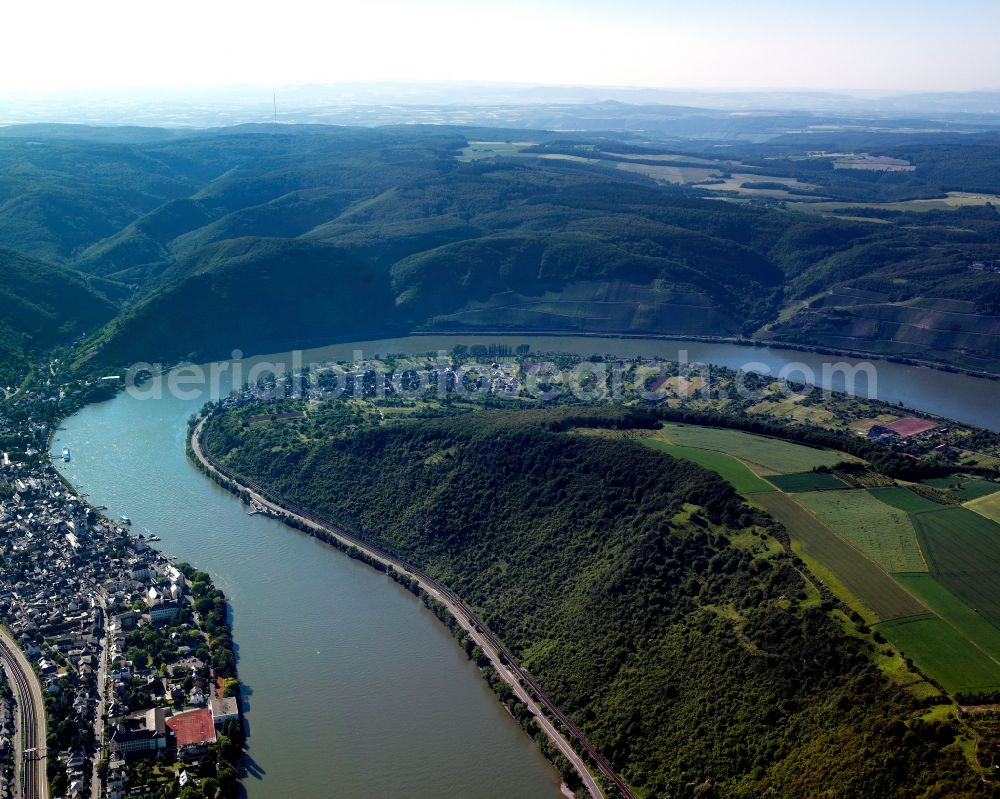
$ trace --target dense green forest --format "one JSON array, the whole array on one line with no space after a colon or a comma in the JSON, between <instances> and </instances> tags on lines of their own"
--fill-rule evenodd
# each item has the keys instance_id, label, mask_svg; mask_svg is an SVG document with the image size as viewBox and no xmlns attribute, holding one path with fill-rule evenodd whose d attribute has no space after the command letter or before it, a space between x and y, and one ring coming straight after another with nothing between
<instances>
[{"instance_id":1,"label":"dense green forest","mask_svg":"<svg viewBox=\"0 0 1000 799\"><path fill-rule=\"evenodd\" d=\"M1000 218L990 201L928 209L905 203L955 191L999 193L995 133L917 135L866 133L814 137L778 136L764 143L732 145L721 157L711 141L638 145L632 137L431 126L364 128L252 125L204 131L44 126L0 130L0 245L55 265L117 306L117 318L82 345L80 362L99 370L132 361L201 358L418 329L461 330L487 329L744 336L917 358L990 371L1000 371ZM912 172L840 169L831 159L807 154L823 149L868 152L914 164ZM26 345L21 324L0 316L0 348L9 364ZM62 331L71 336L111 317L82 310L88 323ZM738 174L731 192L717 185ZM0 276L7 280L9 256L0 263Z\"/></svg>"},{"instance_id":2,"label":"dense green forest","mask_svg":"<svg viewBox=\"0 0 1000 799\"><path fill-rule=\"evenodd\" d=\"M976 735L980 762L988 762L997 742L985 723L922 720L926 706L887 680L873 663L872 641L818 589L788 548L785 532L763 513L748 506L715 474L623 438L577 434L577 428L649 426L652 419L620 408L486 411L435 419L404 418L392 425L372 425L352 403L335 403L294 419L252 421L254 407L215 414L203 434L206 447L226 464L430 572L467 600L640 794L649 797L967 797L996 795L962 751Z\"/></svg>"},{"instance_id":3,"label":"dense green forest","mask_svg":"<svg viewBox=\"0 0 1000 799\"><path fill-rule=\"evenodd\" d=\"M107 321L117 312L117 301L122 295L121 287L108 280L82 275L69 269L0 247L0 389L17 386L26 374L28 355L86 332Z\"/></svg>"}]
</instances>

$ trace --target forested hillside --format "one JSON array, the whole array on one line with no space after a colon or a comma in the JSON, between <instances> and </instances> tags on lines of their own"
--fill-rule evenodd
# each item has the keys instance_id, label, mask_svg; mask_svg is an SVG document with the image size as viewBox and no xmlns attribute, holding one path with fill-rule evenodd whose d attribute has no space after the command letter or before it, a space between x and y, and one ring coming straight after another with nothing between
<instances>
[{"instance_id":1,"label":"forested hillside","mask_svg":"<svg viewBox=\"0 0 1000 799\"><path fill-rule=\"evenodd\" d=\"M434 126L363 128L250 125L207 132L43 126L0 134L0 245L127 287L121 318L86 343L83 362L99 368L135 360L204 358L349 337L420 329L461 330L488 329L755 337L922 359L1000 372L1000 222L994 202L999 191L993 134L905 138L901 133L811 139L814 145L866 148L858 159L887 159L898 172L850 168L792 136L715 152L705 140L672 147L628 137Z\"/></svg>"},{"instance_id":2,"label":"forested hillside","mask_svg":"<svg viewBox=\"0 0 1000 799\"><path fill-rule=\"evenodd\" d=\"M115 314L117 307L113 299L121 294L123 288L105 280L84 276L65 268L0 247L0 389L17 386L27 371L26 354L68 340L105 322Z\"/></svg>"},{"instance_id":3,"label":"forested hillside","mask_svg":"<svg viewBox=\"0 0 1000 799\"><path fill-rule=\"evenodd\" d=\"M966 757L956 722L922 720L925 709L911 694L890 684L876 668L867 636L849 633L856 625L821 597L798 561L777 543L788 540L773 520L748 506L716 474L621 438L577 435L574 427L626 427L651 423L624 410L499 411L373 427L349 404L337 404L291 419L253 422L254 406L214 416L204 434L207 448L233 468L337 522L440 578L469 602L624 776L646 797L967 797L992 795ZM979 758L997 747L988 730L979 730Z\"/></svg>"}]
</instances>

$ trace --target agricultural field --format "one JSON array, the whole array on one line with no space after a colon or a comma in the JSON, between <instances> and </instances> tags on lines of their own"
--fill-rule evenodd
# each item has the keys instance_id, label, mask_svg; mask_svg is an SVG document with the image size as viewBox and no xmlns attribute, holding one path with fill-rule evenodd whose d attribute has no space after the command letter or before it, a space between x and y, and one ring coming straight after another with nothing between
<instances>
[{"instance_id":1,"label":"agricultural field","mask_svg":"<svg viewBox=\"0 0 1000 799\"><path fill-rule=\"evenodd\" d=\"M962 478L954 477L925 480L926 484L944 491L961 500L967 502L991 495L1000 491L1000 484L983 479L968 477Z\"/></svg>"},{"instance_id":2,"label":"agricultural field","mask_svg":"<svg viewBox=\"0 0 1000 799\"><path fill-rule=\"evenodd\" d=\"M787 203L788 208L808 213L833 214L852 209L868 209L905 212L917 212L951 210L962 207L1000 204L1000 196L991 194L963 192L948 192L945 197L932 199L920 199L896 202L876 203L854 202L816 202L800 201Z\"/></svg>"},{"instance_id":3,"label":"agricultural field","mask_svg":"<svg viewBox=\"0 0 1000 799\"><path fill-rule=\"evenodd\" d=\"M766 479L786 493L797 493L818 491L846 489L848 485L831 473L809 471L805 472L771 476Z\"/></svg>"},{"instance_id":4,"label":"agricultural field","mask_svg":"<svg viewBox=\"0 0 1000 799\"><path fill-rule=\"evenodd\" d=\"M889 621L877 625L875 629L913 660L923 672L943 686L949 693L962 692L983 692L1000 690L1000 665L972 645L951 626L933 614Z\"/></svg>"},{"instance_id":5,"label":"agricultural field","mask_svg":"<svg viewBox=\"0 0 1000 799\"><path fill-rule=\"evenodd\" d=\"M617 164L617 168L623 171L638 173L664 184L683 185L695 184L715 178L721 173L716 169L700 167L669 165L654 165L639 163L627 163L623 162Z\"/></svg>"},{"instance_id":6,"label":"agricultural field","mask_svg":"<svg viewBox=\"0 0 1000 799\"><path fill-rule=\"evenodd\" d=\"M720 452L692 447L670 444L657 438L642 438L642 443L678 458L689 460L717 473L733 485L736 491L744 496L761 492L775 491L774 487L756 475L744 464L734 457Z\"/></svg>"},{"instance_id":7,"label":"agricultural field","mask_svg":"<svg viewBox=\"0 0 1000 799\"><path fill-rule=\"evenodd\" d=\"M484 141L470 141L468 146L462 149L461 153L457 156L457 160L465 162L497 157L507 157L519 155L523 147L532 146L533 142Z\"/></svg>"},{"instance_id":8,"label":"agricultural field","mask_svg":"<svg viewBox=\"0 0 1000 799\"><path fill-rule=\"evenodd\" d=\"M795 500L807 508L837 533L889 572L913 572L928 571L917 541L916 532L908 514L878 500L868 491L861 488L841 491L810 492L796 495Z\"/></svg>"},{"instance_id":9,"label":"agricultural field","mask_svg":"<svg viewBox=\"0 0 1000 799\"><path fill-rule=\"evenodd\" d=\"M999 524L1000 524L1000 493L995 493L988 496L967 503L966 507L971 510Z\"/></svg>"},{"instance_id":10,"label":"agricultural field","mask_svg":"<svg viewBox=\"0 0 1000 799\"><path fill-rule=\"evenodd\" d=\"M818 466L832 466L844 460L856 460L850 456L830 450L816 449L779 439L760 436L740 431L691 425L664 424L659 434L667 441L679 445L723 452L746 462L758 465L779 474L789 474L809 471Z\"/></svg>"},{"instance_id":11,"label":"agricultural field","mask_svg":"<svg viewBox=\"0 0 1000 799\"><path fill-rule=\"evenodd\" d=\"M894 576L904 588L924 603L927 607L955 629L961 635L967 639L1000 664L1000 628L994 626L981 615L976 613L950 591L942 585L931 574L900 574Z\"/></svg>"},{"instance_id":12,"label":"agricultural field","mask_svg":"<svg viewBox=\"0 0 1000 799\"><path fill-rule=\"evenodd\" d=\"M906 487L884 487L871 489L872 495L885 504L908 513L920 513L926 511L936 511L949 507L921 496Z\"/></svg>"},{"instance_id":13,"label":"agricultural field","mask_svg":"<svg viewBox=\"0 0 1000 799\"><path fill-rule=\"evenodd\" d=\"M973 610L1000 628L1000 524L968 509L956 507L937 511L916 514L913 518L922 548L933 576Z\"/></svg>"},{"instance_id":14,"label":"agricultural field","mask_svg":"<svg viewBox=\"0 0 1000 799\"><path fill-rule=\"evenodd\" d=\"M667 154L654 154L650 153L632 154L609 152L602 151L601 156L612 159L623 159L629 161L633 161L676 162L694 164L718 168L730 168L736 166L746 166L740 162L728 160L710 159L679 153Z\"/></svg>"},{"instance_id":15,"label":"agricultural field","mask_svg":"<svg viewBox=\"0 0 1000 799\"><path fill-rule=\"evenodd\" d=\"M965 508L937 503L904 486L854 490L833 474L811 471L818 466L835 464L846 456L738 431L667 423L655 436L643 439L644 443L717 471L755 504L765 509L788 530L794 551L804 559L813 575L878 629L924 673L950 693L1000 690L1000 526ZM994 485L974 478L956 483L931 486L954 495L977 497L971 504L1000 514L1000 492L989 493Z\"/></svg>"},{"instance_id":16,"label":"agricultural field","mask_svg":"<svg viewBox=\"0 0 1000 799\"><path fill-rule=\"evenodd\" d=\"M807 563L812 571L836 594L869 621L886 620L929 613L928 608L905 590L875 563L838 535L827 525L788 495L778 492L754 495L753 501L765 509L788 530L795 550ZM824 492L819 496L834 496L845 492Z\"/></svg>"},{"instance_id":17,"label":"agricultural field","mask_svg":"<svg viewBox=\"0 0 1000 799\"><path fill-rule=\"evenodd\" d=\"M818 190L817 186L802 182L795 178L768 175L759 173L734 173L729 177L717 181L694 184L694 188L712 191L735 192L742 196L755 197L766 197L774 199L798 199L805 193L810 193ZM754 184L774 184L766 187L755 188Z\"/></svg>"}]
</instances>

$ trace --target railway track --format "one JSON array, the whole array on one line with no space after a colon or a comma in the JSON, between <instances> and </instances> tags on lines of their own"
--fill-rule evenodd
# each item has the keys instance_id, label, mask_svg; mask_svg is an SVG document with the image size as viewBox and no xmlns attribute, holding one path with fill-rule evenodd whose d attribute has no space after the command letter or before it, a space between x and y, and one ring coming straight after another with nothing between
<instances>
[{"instance_id":1,"label":"railway track","mask_svg":"<svg viewBox=\"0 0 1000 799\"><path fill-rule=\"evenodd\" d=\"M48 790L40 791L38 775L42 758L38 756L38 745L37 736L39 712L44 713L44 709L36 708L34 696L29 678L24 672L22 663L6 641L0 639L0 658L6 666L7 672L13 677L20 714L22 765L20 778L22 799L45 799Z\"/></svg>"},{"instance_id":2,"label":"railway track","mask_svg":"<svg viewBox=\"0 0 1000 799\"><path fill-rule=\"evenodd\" d=\"M461 612L482 637L499 653L524 687L547 712L563 727L564 731L575 744L574 748L614 785L623 799L637 799L636 794L575 725L555 704L500 640L463 600L443 584L422 570L402 560L378 546L347 532L337 525L294 502L276 495L256 482L234 472L199 447L198 452L214 469L240 486L249 488L271 503L328 530L362 550L372 553L401 572L410 574L431 587ZM200 434L200 427L193 432L196 437Z\"/></svg>"}]
</instances>

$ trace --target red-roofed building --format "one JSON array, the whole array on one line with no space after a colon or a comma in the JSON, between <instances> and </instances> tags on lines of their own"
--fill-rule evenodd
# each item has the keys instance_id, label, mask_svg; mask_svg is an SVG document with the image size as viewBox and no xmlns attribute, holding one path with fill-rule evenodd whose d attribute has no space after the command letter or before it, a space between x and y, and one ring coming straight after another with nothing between
<instances>
[{"instance_id":1,"label":"red-roofed building","mask_svg":"<svg viewBox=\"0 0 1000 799\"><path fill-rule=\"evenodd\" d=\"M884 425L884 427L902 437L909 437L921 434L937 427L936 423L913 416L908 416Z\"/></svg>"},{"instance_id":2,"label":"red-roofed building","mask_svg":"<svg viewBox=\"0 0 1000 799\"><path fill-rule=\"evenodd\" d=\"M166 725L173 731L176 741L178 756L183 759L195 759L207 753L208 746L216 740L216 733L211 710L206 707L182 713L166 718Z\"/></svg>"}]
</instances>

